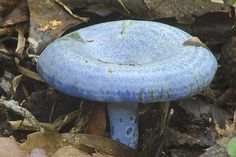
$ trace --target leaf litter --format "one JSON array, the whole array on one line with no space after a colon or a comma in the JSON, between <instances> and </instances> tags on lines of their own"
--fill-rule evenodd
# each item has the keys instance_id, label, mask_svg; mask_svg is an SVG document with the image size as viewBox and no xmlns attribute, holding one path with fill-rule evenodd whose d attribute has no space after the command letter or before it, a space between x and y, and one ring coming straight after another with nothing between
<instances>
[{"instance_id":1,"label":"leaf litter","mask_svg":"<svg viewBox=\"0 0 236 157\"><path fill-rule=\"evenodd\" d=\"M227 156L226 146L230 139L235 136L235 107L236 103L235 98L236 92L234 75L235 65L235 16L234 6L210 1L181 0L177 2L172 0L161 1L157 0L101 0L91 0L87 1L81 0L42 0L38 1L32 0L1 0L0 5L0 113L1 120L0 135L12 137L0 137L0 156L22 156L42 157L51 156L55 157L75 155L85 157L94 156L99 157L166 156ZM149 107L140 109L140 145L137 152L131 149L107 138L109 133L109 125L107 125L107 118L105 106L99 106L99 110L95 110L94 103L65 95L54 90L46 85L34 69L37 57L48 44L64 34L76 29L93 24L108 21L123 19L127 18L160 21L180 28L199 38L200 40L191 39L184 44L204 46L210 48L218 59L218 72L210 88L190 99L173 102L168 107L161 105L150 105Z\"/></svg>"}]
</instances>

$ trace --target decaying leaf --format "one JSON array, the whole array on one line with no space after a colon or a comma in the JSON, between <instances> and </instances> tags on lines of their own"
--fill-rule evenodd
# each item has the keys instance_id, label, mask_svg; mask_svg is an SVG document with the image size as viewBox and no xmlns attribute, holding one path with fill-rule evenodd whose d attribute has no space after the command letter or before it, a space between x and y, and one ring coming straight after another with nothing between
<instances>
[{"instance_id":1,"label":"decaying leaf","mask_svg":"<svg viewBox=\"0 0 236 157\"><path fill-rule=\"evenodd\" d=\"M68 29L83 22L85 22L80 19L76 18L71 15L60 6L53 0L42 0L38 1L32 0L28 0L28 2L30 13L30 27L28 40L35 53L40 53L43 48L44 48L51 42L57 38Z\"/></svg>"},{"instance_id":2,"label":"decaying leaf","mask_svg":"<svg viewBox=\"0 0 236 157\"><path fill-rule=\"evenodd\" d=\"M218 3L214 3L210 1L178 0L179 1L173 0L135 0L110 0L110 1L114 6L116 8L121 12L129 16L137 18L152 19L156 19L169 18L174 17L178 22L183 23L193 23L195 18L194 17L202 15L205 13L210 12L230 12L230 6L226 6L222 4Z\"/></svg>"},{"instance_id":3,"label":"decaying leaf","mask_svg":"<svg viewBox=\"0 0 236 157\"><path fill-rule=\"evenodd\" d=\"M209 120L215 124L215 127L224 128L226 128L227 125L231 123L231 121L230 119L232 118L231 114L223 110L222 109L208 103L199 98L199 99L194 100L192 99L188 99L180 101L180 106L189 114L196 117L200 117L203 115L204 115L206 119L207 116ZM202 116L202 120L204 119Z\"/></svg>"},{"instance_id":4,"label":"decaying leaf","mask_svg":"<svg viewBox=\"0 0 236 157\"><path fill-rule=\"evenodd\" d=\"M0 157L24 157L28 156L28 152L23 150L19 148L19 145L13 137L7 138L1 137L0 140Z\"/></svg>"},{"instance_id":5,"label":"decaying leaf","mask_svg":"<svg viewBox=\"0 0 236 157\"><path fill-rule=\"evenodd\" d=\"M18 87L20 83L20 81L22 77L22 75L19 75L15 77L14 78L12 81L13 91L15 94L17 87L18 89Z\"/></svg>"},{"instance_id":6,"label":"decaying leaf","mask_svg":"<svg viewBox=\"0 0 236 157\"><path fill-rule=\"evenodd\" d=\"M20 24L16 26L16 30L18 33L18 41L17 46L15 51L16 53L21 54L24 52L25 45L26 43L25 34L28 30L28 24L21 24L20 26Z\"/></svg>"},{"instance_id":7,"label":"decaying leaf","mask_svg":"<svg viewBox=\"0 0 236 157\"><path fill-rule=\"evenodd\" d=\"M49 122L49 121L58 126L58 123L63 124L63 119L70 119L69 117L63 116L65 115L69 116L67 114L75 111L78 110L80 103L81 99L73 97L60 93L56 91L51 88L47 88L49 89L40 90L33 92L25 101L22 106L29 110L40 122Z\"/></svg>"},{"instance_id":8,"label":"decaying leaf","mask_svg":"<svg viewBox=\"0 0 236 157\"><path fill-rule=\"evenodd\" d=\"M88 122L88 126L86 130L87 135L88 134L91 134L103 136L105 132L106 128L106 113L105 109L106 105L104 104L99 104L96 103L92 105L96 105L95 106Z\"/></svg>"},{"instance_id":9,"label":"decaying leaf","mask_svg":"<svg viewBox=\"0 0 236 157\"><path fill-rule=\"evenodd\" d=\"M23 149L29 152L35 148L40 148L46 151L49 156L53 155L58 149L62 147L70 144L67 140L60 135L61 134L50 132L36 132L38 133L33 133L28 135L27 137L27 141L19 146Z\"/></svg>"},{"instance_id":10,"label":"decaying leaf","mask_svg":"<svg viewBox=\"0 0 236 157\"><path fill-rule=\"evenodd\" d=\"M194 146L192 145L206 146L206 142L205 144L204 141L202 141L192 136L185 133L182 133L178 131L174 130L170 128L168 128L165 134L166 134L167 138L166 139L166 146L174 146L178 147L177 146L185 145Z\"/></svg>"},{"instance_id":11,"label":"decaying leaf","mask_svg":"<svg viewBox=\"0 0 236 157\"><path fill-rule=\"evenodd\" d=\"M228 157L227 149L227 145L229 141L230 141L232 137L236 135L235 131L234 133L233 131L232 134L228 137L223 138L217 141L216 144L211 147L207 148L205 153L204 153L200 156L198 157L218 157L216 156L223 157Z\"/></svg>"},{"instance_id":12,"label":"decaying leaf","mask_svg":"<svg viewBox=\"0 0 236 157\"><path fill-rule=\"evenodd\" d=\"M22 75L26 76L32 79L43 82L45 81L40 77L38 73L34 72L23 67L19 65L17 65L18 69Z\"/></svg>"},{"instance_id":13,"label":"decaying leaf","mask_svg":"<svg viewBox=\"0 0 236 157\"><path fill-rule=\"evenodd\" d=\"M202 40L209 42L217 43L221 43L227 41L233 34L235 28L235 21L234 12L233 10L231 15L231 13L217 12L208 12L203 15L199 16L195 18L195 22L191 25L184 25L189 27L190 31L187 32L191 34L191 35L196 36Z\"/></svg>"},{"instance_id":14,"label":"decaying leaf","mask_svg":"<svg viewBox=\"0 0 236 157\"><path fill-rule=\"evenodd\" d=\"M104 17L110 14L115 10L113 9L112 9L107 0L57 0L57 2L58 2L65 7L69 8L70 10L74 10L79 9L81 13L82 12L87 12L96 14Z\"/></svg>"},{"instance_id":15,"label":"decaying leaf","mask_svg":"<svg viewBox=\"0 0 236 157\"><path fill-rule=\"evenodd\" d=\"M79 8L80 9L84 8L88 6L89 0L56 0L59 1L72 10L75 8Z\"/></svg>"},{"instance_id":16,"label":"decaying leaf","mask_svg":"<svg viewBox=\"0 0 236 157\"><path fill-rule=\"evenodd\" d=\"M5 26L12 25L17 23L24 22L29 20L29 16L28 9L27 5L26 0L4 0L0 2L0 9L1 7L1 5L4 9L1 13L1 9L0 11L0 26ZM2 20L1 18L2 16Z\"/></svg>"},{"instance_id":17,"label":"decaying leaf","mask_svg":"<svg viewBox=\"0 0 236 157\"><path fill-rule=\"evenodd\" d=\"M68 146L66 146L59 149L54 153L52 157L67 157L71 156L76 157L91 157L91 155L89 155L89 154L77 149L70 145Z\"/></svg>"},{"instance_id":18,"label":"decaying leaf","mask_svg":"<svg viewBox=\"0 0 236 157\"><path fill-rule=\"evenodd\" d=\"M132 149L127 146L116 142L110 139L103 137L94 135L82 134L70 134L66 133L68 134L63 134L63 137L69 141L71 143L73 143L74 147L79 148L84 151L92 153L96 151L95 150L104 154L112 155L116 157L145 157L147 156L145 153L136 151Z\"/></svg>"},{"instance_id":19,"label":"decaying leaf","mask_svg":"<svg viewBox=\"0 0 236 157\"><path fill-rule=\"evenodd\" d=\"M71 9L65 5L59 0L55 0L58 4L62 6L66 11L74 17L80 19L82 21L87 22L88 19L84 17L81 17L73 13Z\"/></svg>"},{"instance_id":20,"label":"decaying leaf","mask_svg":"<svg viewBox=\"0 0 236 157\"><path fill-rule=\"evenodd\" d=\"M197 37L191 37L193 38L189 39L183 43L184 46L188 46L186 45L193 46L200 47L200 46L204 48L209 49L203 42L202 44L202 41Z\"/></svg>"},{"instance_id":21,"label":"decaying leaf","mask_svg":"<svg viewBox=\"0 0 236 157\"><path fill-rule=\"evenodd\" d=\"M114 8L113 10L112 8L109 4L108 6L107 0L91 0L91 4L89 4L87 8L83 11L96 14L104 17L109 15L114 12ZM92 2L95 1L97 2Z\"/></svg>"},{"instance_id":22,"label":"decaying leaf","mask_svg":"<svg viewBox=\"0 0 236 157\"><path fill-rule=\"evenodd\" d=\"M117 157L145 157L147 156L140 152L137 152L126 146L109 139L99 136L83 134L60 134L53 132L37 132L31 134L27 136L27 141L20 146L23 150L30 151L35 148L40 148L45 150L49 156L53 154L59 149L65 146L72 146L75 148L85 152L89 154L97 154L94 152L99 152L103 154L105 154Z\"/></svg>"}]
</instances>

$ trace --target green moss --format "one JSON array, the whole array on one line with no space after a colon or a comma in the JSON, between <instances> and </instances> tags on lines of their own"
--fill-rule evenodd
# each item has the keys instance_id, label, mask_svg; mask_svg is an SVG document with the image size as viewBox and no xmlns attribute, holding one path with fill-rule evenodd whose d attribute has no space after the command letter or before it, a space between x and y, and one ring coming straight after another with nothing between
<instances>
[{"instance_id":1,"label":"green moss","mask_svg":"<svg viewBox=\"0 0 236 157\"><path fill-rule=\"evenodd\" d=\"M236 137L233 137L230 141L227 146L227 151L230 157L236 157Z\"/></svg>"},{"instance_id":2,"label":"green moss","mask_svg":"<svg viewBox=\"0 0 236 157\"><path fill-rule=\"evenodd\" d=\"M84 39L81 37L79 33L74 32L74 33L69 34L68 37L72 39L76 40L80 42L85 43Z\"/></svg>"}]
</instances>

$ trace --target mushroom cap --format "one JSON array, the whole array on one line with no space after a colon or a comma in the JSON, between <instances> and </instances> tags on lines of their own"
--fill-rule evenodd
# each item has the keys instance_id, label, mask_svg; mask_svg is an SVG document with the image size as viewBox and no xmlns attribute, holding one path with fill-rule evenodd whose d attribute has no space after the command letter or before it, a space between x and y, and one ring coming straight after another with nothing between
<instances>
[{"instance_id":1,"label":"mushroom cap","mask_svg":"<svg viewBox=\"0 0 236 157\"><path fill-rule=\"evenodd\" d=\"M102 102L137 102L144 103L175 100L191 96L208 87L212 80L216 72L217 66L217 62L212 53L203 47L191 46L185 46L182 44L193 36L177 28L164 24L148 21L123 20L98 24L77 30L56 40L47 46L40 56L37 65L37 69L39 73L48 84L64 93L90 100Z\"/></svg>"}]
</instances>

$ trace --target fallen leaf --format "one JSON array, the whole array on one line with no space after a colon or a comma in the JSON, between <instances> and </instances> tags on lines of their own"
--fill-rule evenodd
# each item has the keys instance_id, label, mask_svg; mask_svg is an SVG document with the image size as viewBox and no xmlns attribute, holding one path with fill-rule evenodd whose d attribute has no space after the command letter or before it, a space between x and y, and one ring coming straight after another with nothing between
<instances>
[{"instance_id":1,"label":"fallen leaf","mask_svg":"<svg viewBox=\"0 0 236 157\"><path fill-rule=\"evenodd\" d=\"M132 149L125 145L116 142L110 139L103 137L94 135L80 134L72 134L68 133L64 134L59 134L55 132L38 132L30 134L27 137L27 141L19 146L23 149L27 151L31 151L35 148L40 148L46 151L49 156L53 154L59 149L65 146L70 146L70 145L77 149L85 152L89 154L92 154L96 152L113 156L118 157L146 157L146 155L142 152L138 152Z\"/></svg>"},{"instance_id":2,"label":"fallen leaf","mask_svg":"<svg viewBox=\"0 0 236 157\"><path fill-rule=\"evenodd\" d=\"M225 137L221 139L216 141L216 144L206 149L205 153L204 153L198 157L218 157L216 156L223 157L228 157L227 148L227 146L232 137L234 137L236 134L236 132L232 132L232 133L229 137Z\"/></svg>"},{"instance_id":3,"label":"fallen leaf","mask_svg":"<svg viewBox=\"0 0 236 157\"><path fill-rule=\"evenodd\" d=\"M226 128L227 125L231 123L231 121L232 115L224 110L216 106L210 104L199 98L200 99L192 100L194 99L189 99L181 100L179 106L184 109L187 113L192 115L196 117L201 117L201 115L207 115L205 116L206 118L208 114L209 119L210 118L212 118L213 123L214 123L220 128Z\"/></svg>"},{"instance_id":4,"label":"fallen leaf","mask_svg":"<svg viewBox=\"0 0 236 157\"><path fill-rule=\"evenodd\" d=\"M42 0L38 1L32 0L28 0L28 2L30 13L30 25L28 41L29 41L30 47L32 47L34 52L33 53L39 54L48 44L60 36L68 29L83 22L85 22L80 19L76 18L71 15L54 1L55 0Z\"/></svg>"},{"instance_id":5,"label":"fallen leaf","mask_svg":"<svg viewBox=\"0 0 236 157\"><path fill-rule=\"evenodd\" d=\"M61 135L66 139L75 147L89 153L93 153L95 151L105 154L110 155L117 157L144 157L148 156L143 152L140 152L136 151L131 148L127 146L112 140L107 138L95 135L81 134L72 134L66 133Z\"/></svg>"},{"instance_id":6,"label":"fallen leaf","mask_svg":"<svg viewBox=\"0 0 236 157\"><path fill-rule=\"evenodd\" d=\"M110 0L110 1L117 10L131 17L137 18L150 19L155 19L170 18L174 17L179 23L193 23L196 17L208 12L230 12L231 10L230 6L225 5L218 3L214 3L210 1L202 1L178 0L178 2L175 0L137 0Z\"/></svg>"},{"instance_id":7,"label":"fallen leaf","mask_svg":"<svg viewBox=\"0 0 236 157\"><path fill-rule=\"evenodd\" d=\"M59 149L64 146L70 145L70 143L64 138L59 134L55 132L38 132L30 134L27 137L27 141L20 145L20 149L21 148L29 152L36 148L39 148L45 150L49 156L51 156Z\"/></svg>"},{"instance_id":8,"label":"fallen leaf","mask_svg":"<svg viewBox=\"0 0 236 157\"><path fill-rule=\"evenodd\" d=\"M12 0L8 2L8 7L13 7L14 5L14 9L9 12L4 17L3 16L1 21L0 19L0 26L4 27L5 26L13 25L18 23L28 21L29 19L29 15L28 8L26 0L23 0L15 1Z\"/></svg>"},{"instance_id":9,"label":"fallen leaf","mask_svg":"<svg viewBox=\"0 0 236 157\"><path fill-rule=\"evenodd\" d=\"M46 88L48 89L39 90L31 93L30 95L25 101L22 105L23 107L27 109L41 122L47 122L47 124L50 120L54 124L58 126L59 124L57 123L64 124L61 122L65 119L70 119L66 116L67 117L63 116L68 114L72 112L78 110L80 103L81 99L63 94L56 91L51 88Z\"/></svg>"},{"instance_id":10,"label":"fallen leaf","mask_svg":"<svg viewBox=\"0 0 236 157\"><path fill-rule=\"evenodd\" d=\"M15 95L16 90L18 87L20 83L22 76L23 75L19 75L13 78L15 79L12 80L13 92Z\"/></svg>"},{"instance_id":11,"label":"fallen leaf","mask_svg":"<svg viewBox=\"0 0 236 157\"><path fill-rule=\"evenodd\" d=\"M201 40L209 42L217 43L221 43L226 41L229 40L234 33L234 22L235 20L234 13L236 11L232 10L232 13L216 12L209 12L195 18L195 22L191 25L184 25L187 26L191 29L187 32L191 34L191 35L199 37Z\"/></svg>"},{"instance_id":12,"label":"fallen leaf","mask_svg":"<svg viewBox=\"0 0 236 157\"><path fill-rule=\"evenodd\" d=\"M0 140L0 157L26 157L28 154L28 152L23 150L19 147L19 145L13 137L1 137Z\"/></svg>"},{"instance_id":13,"label":"fallen leaf","mask_svg":"<svg viewBox=\"0 0 236 157\"><path fill-rule=\"evenodd\" d=\"M107 0L56 0L59 2L64 6L65 6L71 10L78 10L78 8L80 12L84 12L93 13L103 17L107 16L113 12L114 12L114 8L113 10L110 4L109 4Z\"/></svg>"},{"instance_id":14,"label":"fallen leaf","mask_svg":"<svg viewBox=\"0 0 236 157\"><path fill-rule=\"evenodd\" d=\"M90 116L88 123L87 129L86 129L85 133L90 134L98 135L103 136L105 132L106 128L106 110L105 112L106 105L104 104L99 103L98 105L98 103L94 103L93 105L94 107L93 111Z\"/></svg>"},{"instance_id":15,"label":"fallen leaf","mask_svg":"<svg viewBox=\"0 0 236 157\"><path fill-rule=\"evenodd\" d=\"M205 48L209 50L209 48L203 43L202 42L198 37L191 37L193 38L189 39L182 44L185 46L189 46L187 45L192 46L201 47Z\"/></svg>"},{"instance_id":16,"label":"fallen leaf","mask_svg":"<svg viewBox=\"0 0 236 157\"><path fill-rule=\"evenodd\" d=\"M26 25L22 24L18 24L16 27L16 31L18 32L18 41L17 46L15 52L19 54L23 54L26 42L25 35L28 30L28 24Z\"/></svg>"},{"instance_id":17,"label":"fallen leaf","mask_svg":"<svg viewBox=\"0 0 236 157\"><path fill-rule=\"evenodd\" d=\"M17 65L18 69L22 75L26 76L30 78L38 81L45 82L40 76L38 73L34 72L23 67L24 66Z\"/></svg>"},{"instance_id":18,"label":"fallen leaf","mask_svg":"<svg viewBox=\"0 0 236 157\"><path fill-rule=\"evenodd\" d=\"M46 154L45 150L38 148L34 148L36 149L31 150L29 157L48 157L47 152Z\"/></svg>"},{"instance_id":19,"label":"fallen leaf","mask_svg":"<svg viewBox=\"0 0 236 157\"><path fill-rule=\"evenodd\" d=\"M165 133L164 133L166 137L166 141L165 145L170 147L173 146L178 147L176 146L187 145L193 146L196 145L205 146L205 145L204 141L202 141L192 136L185 133L182 133L171 128L167 128Z\"/></svg>"},{"instance_id":20,"label":"fallen leaf","mask_svg":"<svg viewBox=\"0 0 236 157\"><path fill-rule=\"evenodd\" d=\"M65 10L74 17L80 19L82 21L87 22L88 18L77 16L79 15L74 14L70 8L65 5L59 0L55 0L57 3L63 7L64 7Z\"/></svg>"},{"instance_id":21,"label":"fallen leaf","mask_svg":"<svg viewBox=\"0 0 236 157\"><path fill-rule=\"evenodd\" d=\"M84 152L73 147L74 146L68 145L70 146L66 146L59 149L54 153L52 157L93 157L87 153Z\"/></svg>"}]
</instances>

